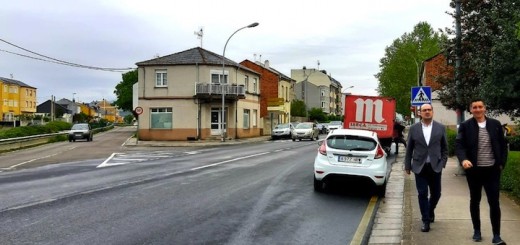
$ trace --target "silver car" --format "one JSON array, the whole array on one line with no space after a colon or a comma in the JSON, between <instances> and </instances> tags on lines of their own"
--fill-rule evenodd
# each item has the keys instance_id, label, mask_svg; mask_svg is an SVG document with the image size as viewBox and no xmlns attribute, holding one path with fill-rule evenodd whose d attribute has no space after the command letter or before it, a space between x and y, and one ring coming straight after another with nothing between
<instances>
[{"instance_id":1,"label":"silver car","mask_svg":"<svg viewBox=\"0 0 520 245\"><path fill-rule=\"evenodd\" d=\"M316 123L308 122L302 122L304 123L299 123L295 128L292 137L293 142L297 139L300 141L303 139L318 140L319 138L319 130Z\"/></svg>"},{"instance_id":2,"label":"silver car","mask_svg":"<svg viewBox=\"0 0 520 245\"><path fill-rule=\"evenodd\" d=\"M93 132L90 125L87 123L77 123L79 124L74 124L68 134L68 138L69 142L74 142L78 139L84 139L87 141L92 141L93 139Z\"/></svg>"},{"instance_id":3,"label":"silver car","mask_svg":"<svg viewBox=\"0 0 520 245\"><path fill-rule=\"evenodd\" d=\"M291 138L293 133L294 128L292 124L290 123L283 123L285 124L280 124L276 125L274 129L272 130L271 137L273 140L279 138Z\"/></svg>"}]
</instances>

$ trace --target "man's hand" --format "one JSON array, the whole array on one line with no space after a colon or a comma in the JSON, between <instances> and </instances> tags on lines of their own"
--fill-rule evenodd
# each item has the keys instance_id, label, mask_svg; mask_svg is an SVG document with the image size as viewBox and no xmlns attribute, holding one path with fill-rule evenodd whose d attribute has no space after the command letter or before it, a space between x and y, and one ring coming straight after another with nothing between
<instances>
[{"instance_id":1,"label":"man's hand","mask_svg":"<svg viewBox=\"0 0 520 245\"><path fill-rule=\"evenodd\" d=\"M469 160L463 160L462 162L462 166L464 169L468 169L474 166L473 165Z\"/></svg>"},{"instance_id":2,"label":"man's hand","mask_svg":"<svg viewBox=\"0 0 520 245\"><path fill-rule=\"evenodd\" d=\"M404 171L409 175L410 175L410 171L411 170L407 169Z\"/></svg>"}]
</instances>

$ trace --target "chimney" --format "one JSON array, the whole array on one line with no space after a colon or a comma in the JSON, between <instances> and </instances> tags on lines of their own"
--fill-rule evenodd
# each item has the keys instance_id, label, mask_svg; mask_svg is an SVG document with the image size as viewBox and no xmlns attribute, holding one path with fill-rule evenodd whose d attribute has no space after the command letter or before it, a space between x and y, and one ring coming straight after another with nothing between
<instances>
[{"instance_id":1,"label":"chimney","mask_svg":"<svg viewBox=\"0 0 520 245\"><path fill-rule=\"evenodd\" d=\"M264 65L265 68L269 68L269 60L265 60Z\"/></svg>"}]
</instances>

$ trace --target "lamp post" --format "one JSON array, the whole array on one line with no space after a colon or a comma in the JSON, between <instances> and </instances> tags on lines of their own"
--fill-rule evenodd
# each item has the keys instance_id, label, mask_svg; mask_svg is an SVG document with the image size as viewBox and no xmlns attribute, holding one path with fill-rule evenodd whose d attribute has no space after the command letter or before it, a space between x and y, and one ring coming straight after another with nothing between
<instances>
[{"instance_id":1,"label":"lamp post","mask_svg":"<svg viewBox=\"0 0 520 245\"><path fill-rule=\"evenodd\" d=\"M222 102L221 109L221 141L224 142L225 140L224 118L225 114L224 112L225 108L225 91L223 83L224 79L225 71L225 53L227 45L230 39L239 31L246 28L250 28L258 26L260 24L257 22L255 22L251 24L240 28L233 32L227 40L224 47L223 51L222 60L222 78L220 82L221 84L221 104Z\"/></svg>"}]
</instances>

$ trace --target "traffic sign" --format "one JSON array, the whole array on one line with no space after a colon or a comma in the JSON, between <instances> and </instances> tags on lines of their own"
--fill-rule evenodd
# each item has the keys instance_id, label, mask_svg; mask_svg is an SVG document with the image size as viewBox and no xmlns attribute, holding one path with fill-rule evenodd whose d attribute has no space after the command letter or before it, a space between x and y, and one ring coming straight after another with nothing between
<instances>
[{"instance_id":1,"label":"traffic sign","mask_svg":"<svg viewBox=\"0 0 520 245\"><path fill-rule=\"evenodd\" d=\"M143 108L138 106L138 108L137 106L134 110L137 115L139 115L143 113Z\"/></svg>"},{"instance_id":2,"label":"traffic sign","mask_svg":"<svg viewBox=\"0 0 520 245\"><path fill-rule=\"evenodd\" d=\"M431 104L431 87L427 86L423 86L419 87L412 87L411 90L411 105L414 106L420 106L423 104Z\"/></svg>"}]
</instances>

